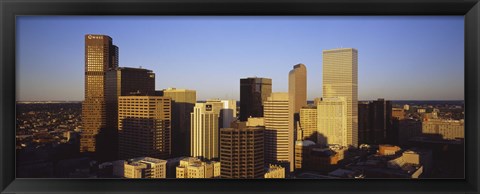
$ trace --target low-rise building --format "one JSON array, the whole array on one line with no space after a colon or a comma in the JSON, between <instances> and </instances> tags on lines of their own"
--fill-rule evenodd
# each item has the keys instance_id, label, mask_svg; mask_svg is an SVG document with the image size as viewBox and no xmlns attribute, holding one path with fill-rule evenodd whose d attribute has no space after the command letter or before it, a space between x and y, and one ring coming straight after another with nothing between
<instances>
[{"instance_id":1,"label":"low-rise building","mask_svg":"<svg viewBox=\"0 0 480 194\"><path fill-rule=\"evenodd\" d=\"M219 178L220 176L220 166L221 168L220 162L212 161L203 161L197 158L193 157L189 157L181 160L179 165L176 169L176 178Z\"/></svg>"},{"instance_id":2,"label":"low-rise building","mask_svg":"<svg viewBox=\"0 0 480 194\"><path fill-rule=\"evenodd\" d=\"M269 167L266 171L264 178L285 178L285 168L279 165L269 165Z\"/></svg>"}]
</instances>

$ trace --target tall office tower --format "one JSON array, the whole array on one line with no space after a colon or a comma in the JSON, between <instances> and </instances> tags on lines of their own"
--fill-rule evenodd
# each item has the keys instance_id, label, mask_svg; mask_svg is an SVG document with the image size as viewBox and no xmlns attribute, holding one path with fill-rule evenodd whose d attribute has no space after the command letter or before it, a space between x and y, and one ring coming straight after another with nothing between
<instances>
[{"instance_id":1,"label":"tall office tower","mask_svg":"<svg viewBox=\"0 0 480 194\"><path fill-rule=\"evenodd\" d=\"M316 142L317 142L317 107L313 105L309 106L304 106L304 107L300 109L300 126L302 133L303 134L298 134L296 135L301 135L301 140L310 140Z\"/></svg>"},{"instance_id":2,"label":"tall office tower","mask_svg":"<svg viewBox=\"0 0 480 194\"><path fill-rule=\"evenodd\" d=\"M296 139L297 122L299 122L299 112L302 107L307 105L307 77L306 79L307 72L306 68L304 64L296 64L293 68L289 73L289 82L288 86L289 102L289 142L295 142ZM289 161L294 161L294 147L289 145ZM293 169L294 162L291 162L291 168L289 169Z\"/></svg>"},{"instance_id":3,"label":"tall office tower","mask_svg":"<svg viewBox=\"0 0 480 194\"><path fill-rule=\"evenodd\" d=\"M289 120L289 97L288 93L283 93L277 92L270 95L265 102L264 107L265 135L265 159L266 163L272 164L283 163L288 162L290 167L294 162L290 160L289 153L291 145L293 147L293 142L290 141Z\"/></svg>"},{"instance_id":4,"label":"tall office tower","mask_svg":"<svg viewBox=\"0 0 480 194\"><path fill-rule=\"evenodd\" d=\"M112 44L112 38L105 35L99 35L87 34L85 37L85 98L82 107L82 115L83 129L80 142L80 152L89 152L94 153L97 149L96 135L106 127L106 113L105 90L105 73L110 69L116 68L118 65L118 47Z\"/></svg>"},{"instance_id":5,"label":"tall office tower","mask_svg":"<svg viewBox=\"0 0 480 194\"><path fill-rule=\"evenodd\" d=\"M153 96L120 96L118 106L118 118L119 140L119 155L120 159L132 158L137 157L144 156L164 159L169 157L171 154L171 100L169 97Z\"/></svg>"},{"instance_id":6,"label":"tall office tower","mask_svg":"<svg viewBox=\"0 0 480 194\"><path fill-rule=\"evenodd\" d=\"M349 142L348 129L348 103L345 97L338 97L334 98L321 98L317 105L317 117L318 115L317 124L318 133L317 140L320 145L334 145L347 146L352 144Z\"/></svg>"},{"instance_id":7,"label":"tall office tower","mask_svg":"<svg viewBox=\"0 0 480 194\"><path fill-rule=\"evenodd\" d=\"M359 123L358 127L359 131L359 144L382 144L387 143L392 144L399 143L395 140L398 139L398 133L393 130L392 110L392 106L391 101L386 101L383 99L379 99L371 102L363 102L359 103L358 108L359 114L358 119Z\"/></svg>"},{"instance_id":8,"label":"tall office tower","mask_svg":"<svg viewBox=\"0 0 480 194\"><path fill-rule=\"evenodd\" d=\"M221 176L223 178L262 178L264 174L264 133L265 127L260 125L246 126L247 122L240 122L236 123L233 123L231 128L220 128L220 150Z\"/></svg>"},{"instance_id":9,"label":"tall office tower","mask_svg":"<svg viewBox=\"0 0 480 194\"><path fill-rule=\"evenodd\" d=\"M378 100L371 102L370 111L370 116L372 123L371 128L372 126L371 133L372 131L370 144L397 143L392 141L395 139L398 139L398 135L396 135L391 131L392 127L392 106L391 101L386 101L383 99L378 99ZM386 140L388 136L391 141Z\"/></svg>"},{"instance_id":10,"label":"tall office tower","mask_svg":"<svg viewBox=\"0 0 480 194\"><path fill-rule=\"evenodd\" d=\"M175 156L188 156L190 151L190 115L193 111L196 101L196 91L194 90L181 89L170 88L163 90L163 96L172 98L172 154Z\"/></svg>"},{"instance_id":11,"label":"tall office tower","mask_svg":"<svg viewBox=\"0 0 480 194\"><path fill-rule=\"evenodd\" d=\"M220 112L224 105L224 103L219 100L210 100L204 103L196 103L194 109L193 113L191 113L191 156L210 160L219 158L219 132L220 124L223 123L220 119Z\"/></svg>"},{"instance_id":12,"label":"tall office tower","mask_svg":"<svg viewBox=\"0 0 480 194\"><path fill-rule=\"evenodd\" d=\"M99 157L105 161L110 161L118 157L118 96L139 95L154 95L155 89L155 74L150 70L137 68L117 67L106 72L105 78L106 80L105 96L106 108L106 128L97 135L98 144L99 146L97 150Z\"/></svg>"},{"instance_id":13,"label":"tall office tower","mask_svg":"<svg viewBox=\"0 0 480 194\"><path fill-rule=\"evenodd\" d=\"M269 78L258 78L254 77L252 78L244 78L240 80L240 121L246 121L250 117L263 117L263 112L264 114L263 107L264 103L272 92L272 80Z\"/></svg>"},{"instance_id":14,"label":"tall office tower","mask_svg":"<svg viewBox=\"0 0 480 194\"><path fill-rule=\"evenodd\" d=\"M323 97L329 98L334 97L345 97L347 102L347 141L349 146L358 147L358 53L357 49L351 48L340 48L342 49L323 50Z\"/></svg>"},{"instance_id":15,"label":"tall office tower","mask_svg":"<svg viewBox=\"0 0 480 194\"><path fill-rule=\"evenodd\" d=\"M358 140L359 144L369 144L371 139L368 134L371 134L371 128L370 109L370 102L359 102L358 107Z\"/></svg>"},{"instance_id":16,"label":"tall office tower","mask_svg":"<svg viewBox=\"0 0 480 194\"><path fill-rule=\"evenodd\" d=\"M166 165L167 161L165 160L158 159L149 157L140 157L125 161L124 162L124 177L127 178L166 178Z\"/></svg>"}]
</instances>

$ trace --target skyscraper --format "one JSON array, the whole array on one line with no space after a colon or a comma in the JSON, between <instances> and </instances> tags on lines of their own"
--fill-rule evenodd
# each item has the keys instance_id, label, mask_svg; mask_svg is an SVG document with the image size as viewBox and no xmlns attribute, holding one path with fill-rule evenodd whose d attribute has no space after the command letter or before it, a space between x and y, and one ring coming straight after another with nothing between
<instances>
[{"instance_id":1,"label":"skyscraper","mask_svg":"<svg viewBox=\"0 0 480 194\"><path fill-rule=\"evenodd\" d=\"M82 107L82 116L83 128L80 141L80 152L96 152L97 148L97 143L96 139L98 134L102 130L106 128L106 110L105 87L106 83L105 75L108 70L118 67L118 47L112 44L112 38L105 35L99 35L87 34L85 37L85 98Z\"/></svg>"},{"instance_id":2,"label":"skyscraper","mask_svg":"<svg viewBox=\"0 0 480 194\"><path fill-rule=\"evenodd\" d=\"M338 97L345 97L347 106L347 128L346 126L347 141L348 145L356 147L358 146L358 53L357 49L351 48L339 48L341 49L323 50L323 97L327 98Z\"/></svg>"},{"instance_id":3,"label":"skyscraper","mask_svg":"<svg viewBox=\"0 0 480 194\"><path fill-rule=\"evenodd\" d=\"M139 95L154 95L155 89L155 74L150 70L137 68L121 67L117 67L106 72L106 86L105 90L106 114L106 129L99 133L97 138L99 147L98 150L100 157L105 159L106 161L115 159L118 155L118 96Z\"/></svg>"},{"instance_id":4,"label":"skyscraper","mask_svg":"<svg viewBox=\"0 0 480 194\"><path fill-rule=\"evenodd\" d=\"M250 117L263 117L263 103L265 102L272 92L272 80L269 78L258 78L254 77L252 78L244 78L240 80L240 121L246 121Z\"/></svg>"},{"instance_id":5,"label":"skyscraper","mask_svg":"<svg viewBox=\"0 0 480 194\"><path fill-rule=\"evenodd\" d=\"M277 92L270 95L265 102L264 110L265 130L265 161L268 163L273 164L281 162L288 162L289 164L294 163L290 159L289 149L294 143L289 136L291 134L289 128L289 97L288 93L283 93Z\"/></svg>"},{"instance_id":6,"label":"skyscraper","mask_svg":"<svg viewBox=\"0 0 480 194\"><path fill-rule=\"evenodd\" d=\"M289 141L289 161L294 161L294 147L292 142L295 142L296 138L296 125L299 120L299 112L302 107L307 105L307 87L306 68L304 64L297 64L289 73L288 96L289 94ZM290 169L293 170L294 162L290 162Z\"/></svg>"},{"instance_id":7,"label":"skyscraper","mask_svg":"<svg viewBox=\"0 0 480 194\"><path fill-rule=\"evenodd\" d=\"M347 102L345 97L338 97L334 98L321 98L317 105L317 123L318 127L317 128L318 132L317 139L318 143L322 145L337 145L346 146L351 145L348 141L348 133L347 126L348 128L347 106Z\"/></svg>"},{"instance_id":8,"label":"skyscraper","mask_svg":"<svg viewBox=\"0 0 480 194\"><path fill-rule=\"evenodd\" d=\"M196 101L196 90L179 89L173 88L170 88L163 90L163 96L172 98L172 154L175 156L188 156L190 153L190 115L193 111Z\"/></svg>"},{"instance_id":9,"label":"skyscraper","mask_svg":"<svg viewBox=\"0 0 480 194\"><path fill-rule=\"evenodd\" d=\"M124 159L144 156L164 159L169 157L171 153L171 100L169 97L153 96L120 96L118 106L118 118L119 140L119 155L120 159Z\"/></svg>"},{"instance_id":10,"label":"skyscraper","mask_svg":"<svg viewBox=\"0 0 480 194\"><path fill-rule=\"evenodd\" d=\"M213 101L208 101L204 103L196 103L194 109L193 113L191 113L191 156L210 160L219 158L219 130L221 122L220 118L220 112L224 105L224 103L219 100Z\"/></svg>"},{"instance_id":11,"label":"skyscraper","mask_svg":"<svg viewBox=\"0 0 480 194\"><path fill-rule=\"evenodd\" d=\"M220 129L220 150L221 174L222 178L262 178L264 175L264 134L265 126L247 126L247 122L238 122L233 124L231 128L224 128Z\"/></svg>"},{"instance_id":12,"label":"skyscraper","mask_svg":"<svg viewBox=\"0 0 480 194\"><path fill-rule=\"evenodd\" d=\"M394 140L398 138L398 134L393 131L392 116L392 106L391 101L387 101L383 99L377 99L379 100L368 102L363 102L358 104L359 117L358 115L359 123L358 127L359 133L359 144L382 144L386 143L393 144L398 143Z\"/></svg>"}]
</instances>

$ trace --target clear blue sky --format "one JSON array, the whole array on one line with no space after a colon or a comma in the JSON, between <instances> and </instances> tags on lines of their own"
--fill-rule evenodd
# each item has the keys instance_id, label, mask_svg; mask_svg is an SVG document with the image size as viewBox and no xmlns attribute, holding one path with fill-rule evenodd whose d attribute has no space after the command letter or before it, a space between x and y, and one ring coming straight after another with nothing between
<instances>
[{"instance_id":1,"label":"clear blue sky","mask_svg":"<svg viewBox=\"0 0 480 194\"><path fill-rule=\"evenodd\" d=\"M320 16L244 17L194 16L107 17L53 16L17 16L17 65L17 100L23 101L38 100L84 100L84 34L103 34L111 36L115 45L120 48L120 66L145 68L153 70L156 74L156 90L171 87L192 89L197 90L197 99L220 98L239 99L239 79L252 76L273 78L273 92L287 92L288 74L295 64L303 63L307 66L308 99L322 96L322 50L344 47L358 48L359 100L367 100L381 98L392 100L464 100L464 16L391 16L387 17L379 16Z\"/></svg>"}]
</instances>

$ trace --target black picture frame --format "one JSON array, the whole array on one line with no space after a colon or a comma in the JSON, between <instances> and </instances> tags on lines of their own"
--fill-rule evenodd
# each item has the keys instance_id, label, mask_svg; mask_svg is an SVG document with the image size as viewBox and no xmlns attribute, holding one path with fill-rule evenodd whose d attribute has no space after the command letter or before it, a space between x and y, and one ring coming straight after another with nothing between
<instances>
[{"instance_id":1,"label":"black picture frame","mask_svg":"<svg viewBox=\"0 0 480 194\"><path fill-rule=\"evenodd\" d=\"M56 0L0 0L1 37L0 58L1 63L0 70L0 187L1 193L195 193L344 193L370 193L374 192L389 193L479 193L479 155L480 141L479 132L479 99L478 90L479 86L480 28L480 0L285 0L174 0L109 0L105 1L81 0L60 1ZM279 180L206 180L185 180L171 179L165 180L97 179L15 179L15 17L22 15L465 15L465 127L466 164L465 179L438 179L384 180L376 179L352 180L348 179L334 180L297 180L293 179Z\"/></svg>"}]
</instances>

